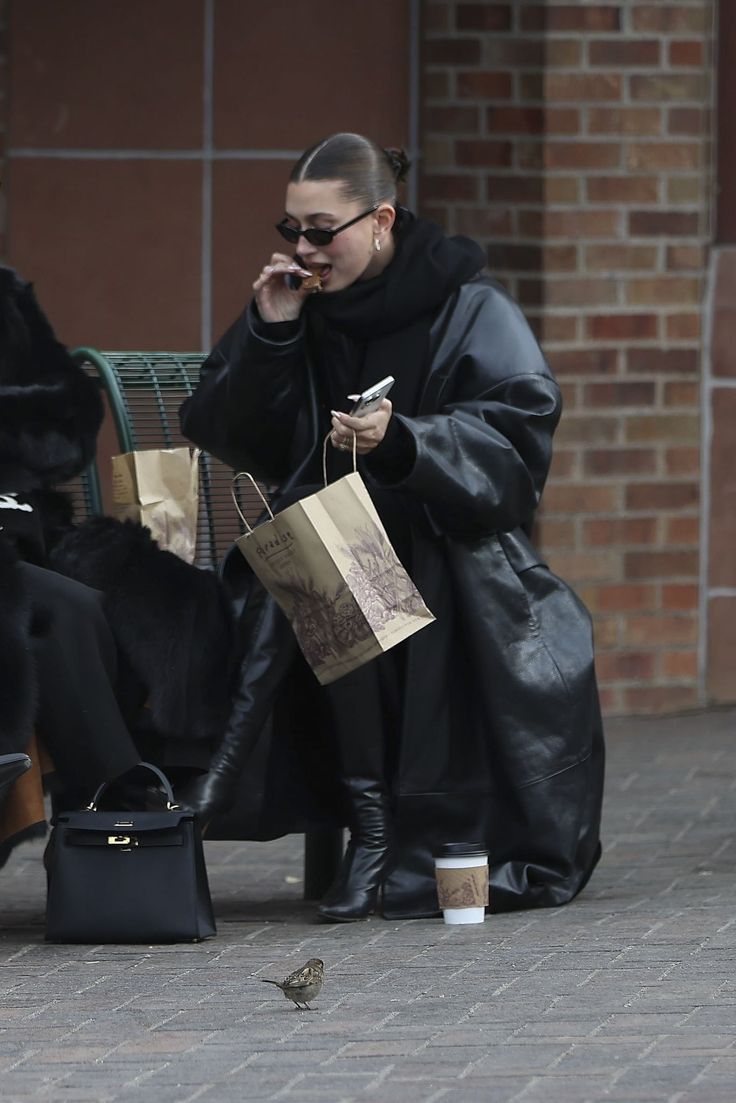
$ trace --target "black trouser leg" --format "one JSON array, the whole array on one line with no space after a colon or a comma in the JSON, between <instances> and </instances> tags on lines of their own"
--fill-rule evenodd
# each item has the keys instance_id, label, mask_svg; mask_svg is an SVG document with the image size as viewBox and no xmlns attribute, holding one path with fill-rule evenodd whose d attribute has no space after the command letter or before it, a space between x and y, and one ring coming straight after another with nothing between
<instances>
[{"instance_id":1,"label":"black trouser leg","mask_svg":"<svg viewBox=\"0 0 736 1103\"><path fill-rule=\"evenodd\" d=\"M391 837L391 820L386 775L386 726L379 668L375 661L345 676L327 687L340 759L342 785L348 801L351 836L340 871L318 908L322 918L339 921L352 921L365 918L375 908L383 879L390 863Z\"/></svg>"},{"instance_id":2,"label":"black trouser leg","mask_svg":"<svg viewBox=\"0 0 736 1103\"><path fill-rule=\"evenodd\" d=\"M31 642L38 673L39 697L37 715L38 734L52 757L67 802L77 804L89 799L102 781L118 776L136 765L139 755L121 714L115 694L117 659L115 643L103 611L101 594L63 575L27 564L20 564L31 597L35 623Z\"/></svg>"}]
</instances>

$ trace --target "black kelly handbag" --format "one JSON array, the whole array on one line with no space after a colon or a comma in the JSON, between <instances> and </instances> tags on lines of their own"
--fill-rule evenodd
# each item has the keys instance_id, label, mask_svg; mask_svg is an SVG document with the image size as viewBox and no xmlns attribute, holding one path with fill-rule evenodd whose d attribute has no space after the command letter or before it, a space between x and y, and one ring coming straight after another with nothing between
<instances>
[{"instance_id":1,"label":"black kelly handbag","mask_svg":"<svg viewBox=\"0 0 736 1103\"><path fill-rule=\"evenodd\" d=\"M156 774L166 797L165 811L100 811L97 807L109 784L101 785L87 809L61 813L56 817L49 848L46 940L67 943L160 943L201 940L216 933L200 834L193 814L177 808L168 779L154 765L141 763Z\"/></svg>"}]
</instances>

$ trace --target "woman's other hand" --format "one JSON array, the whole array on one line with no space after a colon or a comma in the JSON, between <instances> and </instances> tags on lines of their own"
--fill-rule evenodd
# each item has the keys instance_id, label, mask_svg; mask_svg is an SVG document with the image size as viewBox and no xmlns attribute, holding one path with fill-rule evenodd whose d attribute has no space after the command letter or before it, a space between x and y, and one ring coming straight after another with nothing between
<instances>
[{"instance_id":1,"label":"woman's other hand","mask_svg":"<svg viewBox=\"0 0 736 1103\"><path fill-rule=\"evenodd\" d=\"M261 319L267 323L276 323L297 320L305 300L311 292L300 288L293 290L288 287L287 277L291 275L302 278L309 277L311 273L284 254L274 253L269 263L261 271L253 286L256 301Z\"/></svg>"},{"instance_id":2,"label":"woman's other hand","mask_svg":"<svg viewBox=\"0 0 736 1103\"><path fill-rule=\"evenodd\" d=\"M351 451L353 430L356 435L356 449L358 454L365 455L373 451L383 440L392 415L392 402L384 398L378 409L361 417L352 417L348 414L332 410L332 425L331 440L334 447L344 451Z\"/></svg>"}]
</instances>

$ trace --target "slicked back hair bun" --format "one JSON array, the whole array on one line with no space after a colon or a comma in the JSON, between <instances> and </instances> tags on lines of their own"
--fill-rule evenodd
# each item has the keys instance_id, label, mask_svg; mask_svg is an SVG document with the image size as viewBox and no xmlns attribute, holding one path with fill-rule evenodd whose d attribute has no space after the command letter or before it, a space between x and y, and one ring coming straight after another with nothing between
<instances>
[{"instance_id":1,"label":"slicked back hair bun","mask_svg":"<svg viewBox=\"0 0 736 1103\"><path fill-rule=\"evenodd\" d=\"M396 203L397 187L406 177L410 167L410 162L404 150L396 148L385 149L362 135L351 133L338 133L320 141L304 152L295 165L289 179L293 184L309 180L339 180L343 182L343 194L347 200L359 200L367 206L382 202Z\"/></svg>"}]
</instances>

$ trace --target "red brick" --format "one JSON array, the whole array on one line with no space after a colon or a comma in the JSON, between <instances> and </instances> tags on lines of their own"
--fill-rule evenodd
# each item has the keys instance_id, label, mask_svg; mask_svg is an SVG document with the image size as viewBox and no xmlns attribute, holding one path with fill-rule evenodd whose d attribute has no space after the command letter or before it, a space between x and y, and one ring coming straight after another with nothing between
<instances>
[{"instance_id":1,"label":"red brick","mask_svg":"<svg viewBox=\"0 0 736 1103\"><path fill-rule=\"evenodd\" d=\"M672 679L695 680L698 674L698 653L692 650L664 652L660 654L660 666L663 677Z\"/></svg>"},{"instance_id":2,"label":"red brick","mask_svg":"<svg viewBox=\"0 0 736 1103\"><path fill-rule=\"evenodd\" d=\"M459 30L498 31L508 31L511 27L511 7L509 3L504 4L483 2L477 3L459 3L456 12L456 25Z\"/></svg>"},{"instance_id":3,"label":"red brick","mask_svg":"<svg viewBox=\"0 0 736 1103\"><path fill-rule=\"evenodd\" d=\"M540 340L547 342L570 342L576 340L578 332L578 315L559 315L545 314L539 321L539 325L535 332Z\"/></svg>"},{"instance_id":4,"label":"red brick","mask_svg":"<svg viewBox=\"0 0 736 1103\"><path fill-rule=\"evenodd\" d=\"M699 496L699 485L695 482L650 482L648 483L630 483L626 488L626 508L632 510L659 510L690 509L698 506Z\"/></svg>"},{"instance_id":5,"label":"red brick","mask_svg":"<svg viewBox=\"0 0 736 1103\"><path fill-rule=\"evenodd\" d=\"M592 450L587 452L584 457L584 477L608 475L652 475L656 473L657 463L657 456L656 451L649 449L627 449L611 447L603 450Z\"/></svg>"},{"instance_id":6,"label":"red brick","mask_svg":"<svg viewBox=\"0 0 736 1103\"><path fill-rule=\"evenodd\" d=\"M693 101L701 102L706 98L707 84L702 74L670 73L654 75L631 75L629 79L631 99L635 101L656 101L670 103Z\"/></svg>"},{"instance_id":7,"label":"red brick","mask_svg":"<svg viewBox=\"0 0 736 1103\"><path fill-rule=\"evenodd\" d=\"M700 353L698 349L684 348L661 349L653 347L651 348L629 348L626 352L626 369L628 373L687 374L693 374L698 372L700 364Z\"/></svg>"},{"instance_id":8,"label":"red brick","mask_svg":"<svg viewBox=\"0 0 736 1103\"><path fill-rule=\"evenodd\" d=\"M465 99L479 100L488 99L510 99L512 94L512 78L510 74L505 72L483 71L461 71L456 74L458 97Z\"/></svg>"},{"instance_id":9,"label":"red brick","mask_svg":"<svg viewBox=\"0 0 736 1103\"><path fill-rule=\"evenodd\" d=\"M588 415L579 417L568 415L564 415L556 433L555 439L557 443L563 442L570 444L595 444L612 443L617 440L619 424L619 419Z\"/></svg>"},{"instance_id":10,"label":"red brick","mask_svg":"<svg viewBox=\"0 0 736 1103\"><path fill-rule=\"evenodd\" d=\"M627 66L650 67L660 66L660 45L657 39L633 39L627 40L605 39L590 41L588 46L589 56L589 63L594 66L601 65L611 67Z\"/></svg>"},{"instance_id":11,"label":"red brick","mask_svg":"<svg viewBox=\"0 0 736 1103\"><path fill-rule=\"evenodd\" d=\"M585 246L585 268L591 271L625 271L630 270L653 269L657 263L657 246L601 244Z\"/></svg>"},{"instance_id":12,"label":"red brick","mask_svg":"<svg viewBox=\"0 0 736 1103\"><path fill-rule=\"evenodd\" d=\"M600 652L596 654L595 665L598 678L603 682L620 681L631 682L650 681L654 674L655 662L655 655L651 652L632 651Z\"/></svg>"},{"instance_id":13,"label":"red brick","mask_svg":"<svg viewBox=\"0 0 736 1103\"><path fill-rule=\"evenodd\" d=\"M673 135L681 135L707 137L710 123L709 112L700 108L671 108L668 113L668 132Z\"/></svg>"},{"instance_id":14,"label":"red brick","mask_svg":"<svg viewBox=\"0 0 736 1103\"><path fill-rule=\"evenodd\" d=\"M619 357L617 349L593 348L592 349L568 350L553 351L548 354L548 361L557 375L585 375L589 374L608 375L616 374Z\"/></svg>"},{"instance_id":15,"label":"red brick","mask_svg":"<svg viewBox=\"0 0 736 1103\"><path fill-rule=\"evenodd\" d=\"M694 236L698 234L699 228L699 215L694 212L683 212L671 211L632 211L629 215L629 233L634 236Z\"/></svg>"},{"instance_id":16,"label":"red brick","mask_svg":"<svg viewBox=\"0 0 736 1103\"><path fill-rule=\"evenodd\" d=\"M426 130L453 133L478 133L480 126L480 115L477 108L468 106L429 106L424 109L423 119Z\"/></svg>"},{"instance_id":17,"label":"red brick","mask_svg":"<svg viewBox=\"0 0 736 1103\"><path fill-rule=\"evenodd\" d=\"M516 298L520 306L524 309L528 307L539 307L546 304L545 293L545 284L541 279L519 278L517 282Z\"/></svg>"},{"instance_id":18,"label":"red brick","mask_svg":"<svg viewBox=\"0 0 736 1103\"><path fill-rule=\"evenodd\" d=\"M586 335L595 340L617 341L656 338L658 329L658 317L654 314L612 314L594 315L586 318Z\"/></svg>"},{"instance_id":19,"label":"red brick","mask_svg":"<svg viewBox=\"0 0 736 1103\"><path fill-rule=\"evenodd\" d=\"M673 66L701 67L704 63L704 42L700 40L682 41L676 40L669 43L669 62Z\"/></svg>"},{"instance_id":20,"label":"red brick","mask_svg":"<svg viewBox=\"0 0 736 1103\"><path fill-rule=\"evenodd\" d=\"M568 241L589 237L613 237L617 235L619 227L619 214L617 210L599 209L590 210L547 210L543 211L521 210L518 215L519 233L526 237L536 237L548 239L560 237Z\"/></svg>"},{"instance_id":21,"label":"red brick","mask_svg":"<svg viewBox=\"0 0 736 1103\"><path fill-rule=\"evenodd\" d=\"M568 73L548 72L544 84L545 98L550 102L559 101L588 102L621 100L623 80L622 75L615 73L598 74L582 73Z\"/></svg>"},{"instance_id":22,"label":"red brick","mask_svg":"<svg viewBox=\"0 0 736 1103\"><path fill-rule=\"evenodd\" d=\"M667 245L666 250L666 267L673 271L683 271L688 270L703 271L707 263L707 249L701 245L681 244L683 245Z\"/></svg>"},{"instance_id":23,"label":"red brick","mask_svg":"<svg viewBox=\"0 0 736 1103\"><path fill-rule=\"evenodd\" d=\"M633 551L625 553L625 576L629 579L650 579L655 581L674 578L697 578L699 566L698 554L693 551L661 551Z\"/></svg>"},{"instance_id":24,"label":"red brick","mask_svg":"<svg viewBox=\"0 0 736 1103\"><path fill-rule=\"evenodd\" d=\"M421 79L421 89L422 99L424 103L428 100L449 98L450 92L450 75L449 71L441 70L429 71L425 69L422 74Z\"/></svg>"},{"instance_id":25,"label":"red brick","mask_svg":"<svg viewBox=\"0 0 736 1103\"><path fill-rule=\"evenodd\" d=\"M455 142L456 163L461 166L502 167L511 165L513 149L512 143L507 141L499 141L475 139L471 140L459 140Z\"/></svg>"},{"instance_id":26,"label":"red brick","mask_svg":"<svg viewBox=\"0 0 736 1103\"><path fill-rule=\"evenodd\" d=\"M698 415L680 414L664 414L658 411L656 415L627 417L625 428L625 438L627 442L635 443L674 442L682 443L697 442L699 438L699 419Z\"/></svg>"},{"instance_id":27,"label":"red brick","mask_svg":"<svg viewBox=\"0 0 736 1103\"><path fill-rule=\"evenodd\" d=\"M664 383L664 406L686 406L692 409L697 409L698 403L700 403L700 386L696 383L682 383L680 381L673 383Z\"/></svg>"},{"instance_id":28,"label":"red brick","mask_svg":"<svg viewBox=\"0 0 736 1103\"><path fill-rule=\"evenodd\" d=\"M542 266L542 249L537 245L531 245L508 243L494 243L488 247L487 253L489 266L493 269L508 269L530 271L540 271Z\"/></svg>"},{"instance_id":29,"label":"red brick","mask_svg":"<svg viewBox=\"0 0 736 1103\"><path fill-rule=\"evenodd\" d=\"M547 53L550 44L540 37L518 38L514 37L490 36L484 40L484 60L489 66L501 68L531 68L542 69L550 63ZM579 51L575 59L579 61Z\"/></svg>"},{"instance_id":30,"label":"red brick","mask_svg":"<svg viewBox=\"0 0 736 1103\"><path fill-rule=\"evenodd\" d=\"M613 650L620 646L620 617L603 617L597 616L595 624L595 641L596 647L600 650Z\"/></svg>"},{"instance_id":31,"label":"red brick","mask_svg":"<svg viewBox=\"0 0 736 1103\"><path fill-rule=\"evenodd\" d=\"M518 139L515 143L515 149L516 167L524 171L539 172L543 169L545 161L545 145L541 138L528 137L527 139Z\"/></svg>"},{"instance_id":32,"label":"red brick","mask_svg":"<svg viewBox=\"0 0 736 1103\"><path fill-rule=\"evenodd\" d=\"M571 279L558 276L547 281L545 288L544 301L547 306L583 306L613 304L618 301L618 281L613 278L599 278L583 277Z\"/></svg>"},{"instance_id":33,"label":"red brick","mask_svg":"<svg viewBox=\"0 0 736 1103\"><path fill-rule=\"evenodd\" d=\"M620 505L620 487L599 484L583 484L579 483L573 486L547 485L544 496L544 505L547 513L573 514L594 513L607 513L616 512Z\"/></svg>"},{"instance_id":34,"label":"red brick","mask_svg":"<svg viewBox=\"0 0 736 1103\"><path fill-rule=\"evenodd\" d=\"M710 198L710 189L706 189L702 175L677 175L666 179L666 201L671 204L677 204L690 206L699 205L706 195Z\"/></svg>"},{"instance_id":35,"label":"red brick","mask_svg":"<svg viewBox=\"0 0 736 1103\"><path fill-rule=\"evenodd\" d=\"M692 305L700 302L702 297L702 283L698 277L670 277L650 278L629 278L626 283L626 302L632 305Z\"/></svg>"},{"instance_id":36,"label":"red brick","mask_svg":"<svg viewBox=\"0 0 736 1103\"><path fill-rule=\"evenodd\" d=\"M608 133L634 135L660 135L662 128L662 111L659 107L643 108L598 107L588 109L588 131L592 134Z\"/></svg>"},{"instance_id":37,"label":"red brick","mask_svg":"<svg viewBox=\"0 0 736 1103\"><path fill-rule=\"evenodd\" d=\"M549 37L545 40L544 67L548 69L557 67L569 69L581 67L582 45L580 39L558 39Z\"/></svg>"},{"instance_id":38,"label":"red brick","mask_svg":"<svg viewBox=\"0 0 736 1103\"><path fill-rule=\"evenodd\" d=\"M494 106L487 109L486 128L489 133L550 134L577 134L580 127L580 115L578 109L571 108L547 109L540 107L516 107Z\"/></svg>"},{"instance_id":39,"label":"red brick","mask_svg":"<svg viewBox=\"0 0 736 1103\"><path fill-rule=\"evenodd\" d=\"M621 4L597 4L593 7L581 7L578 3L550 6L538 3L524 5L521 10L521 30L570 31L617 31L621 29Z\"/></svg>"},{"instance_id":40,"label":"red brick","mask_svg":"<svg viewBox=\"0 0 736 1103\"><path fill-rule=\"evenodd\" d=\"M700 523L698 517L676 517L668 520L666 526L666 540L669 545L699 547Z\"/></svg>"},{"instance_id":41,"label":"red brick","mask_svg":"<svg viewBox=\"0 0 736 1103\"><path fill-rule=\"evenodd\" d=\"M659 182L656 176L624 177L615 176L607 177L603 176L599 177L595 176L587 179L586 184L588 200L592 202L615 202L619 203L636 202L642 203L659 201Z\"/></svg>"},{"instance_id":42,"label":"red brick","mask_svg":"<svg viewBox=\"0 0 736 1103\"><path fill-rule=\"evenodd\" d=\"M621 688L613 686L607 686L605 687L599 687L599 699L602 712L604 717L619 715L623 709Z\"/></svg>"},{"instance_id":43,"label":"red brick","mask_svg":"<svg viewBox=\"0 0 736 1103\"><path fill-rule=\"evenodd\" d=\"M591 587L587 587L581 595L592 613L614 613L642 611L653 609L656 603L656 587L651 584L638 584L626 583Z\"/></svg>"},{"instance_id":44,"label":"red brick","mask_svg":"<svg viewBox=\"0 0 736 1103\"><path fill-rule=\"evenodd\" d=\"M477 177L466 175L438 174L423 174L421 188L422 200L477 200L479 196L479 181Z\"/></svg>"},{"instance_id":45,"label":"red brick","mask_svg":"<svg viewBox=\"0 0 736 1103\"><path fill-rule=\"evenodd\" d=\"M457 207L455 211L455 220L457 232L479 237L511 236L513 229L512 212L506 209L484 207Z\"/></svg>"},{"instance_id":46,"label":"red brick","mask_svg":"<svg viewBox=\"0 0 736 1103\"><path fill-rule=\"evenodd\" d=\"M626 164L631 171L652 170L692 170L698 168L702 159L701 145L693 142L650 142L632 143L627 147Z\"/></svg>"},{"instance_id":47,"label":"red brick","mask_svg":"<svg viewBox=\"0 0 736 1103\"><path fill-rule=\"evenodd\" d=\"M566 479L577 474L579 465L577 452L573 451L568 451L557 448L552 459L550 471L550 478L557 479Z\"/></svg>"},{"instance_id":48,"label":"red brick","mask_svg":"<svg viewBox=\"0 0 736 1103\"><path fill-rule=\"evenodd\" d=\"M657 522L655 518L642 518L595 519L586 520L583 525L583 544L593 547L615 545L620 546L645 544L655 544L657 534Z\"/></svg>"},{"instance_id":49,"label":"red brick","mask_svg":"<svg viewBox=\"0 0 736 1103\"><path fill-rule=\"evenodd\" d=\"M545 199L545 180L543 176L524 175L488 176L486 182L488 200L492 202L512 202L516 205L520 203L543 203Z\"/></svg>"},{"instance_id":50,"label":"red brick","mask_svg":"<svg viewBox=\"0 0 736 1103\"><path fill-rule=\"evenodd\" d=\"M535 544L542 548L574 548L576 543L576 524L574 520L554 520L543 516L535 523L534 534Z\"/></svg>"},{"instance_id":51,"label":"red brick","mask_svg":"<svg viewBox=\"0 0 736 1103\"><path fill-rule=\"evenodd\" d=\"M474 65L479 63L481 59L481 38L429 38L424 43L425 63L429 65Z\"/></svg>"},{"instance_id":52,"label":"red brick","mask_svg":"<svg viewBox=\"0 0 736 1103\"><path fill-rule=\"evenodd\" d=\"M547 176L545 186L545 197L547 205L556 204L580 204L581 176L577 176Z\"/></svg>"},{"instance_id":53,"label":"red brick","mask_svg":"<svg viewBox=\"0 0 736 1103\"><path fill-rule=\"evenodd\" d=\"M559 550L548 556L551 569L562 577L569 580L574 584L579 581L590 580L605 580L618 574L619 553L614 553L609 550L593 552L570 552Z\"/></svg>"},{"instance_id":54,"label":"red brick","mask_svg":"<svg viewBox=\"0 0 736 1103\"><path fill-rule=\"evenodd\" d=\"M678 447L665 449L665 470L668 475L686 475L697 477L700 469L700 453L698 448L691 448Z\"/></svg>"},{"instance_id":55,"label":"red brick","mask_svg":"<svg viewBox=\"0 0 736 1103\"><path fill-rule=\"evenodd\" d=\"M543 246L542 253L542 265L545 272L550 273L573 271L577 269L577 247L573 245L561 245Z\"/></svg>"},{"instance_id":56,"label":"red brick","mask_svg":"<svg viewBox=\"0 0 736 1103\"><path fill-rule=\"evenodd\" d=\"M683 7L679 4L662 4L648 3L634 7L632 13L632 29L638 31L687 33L688 32L705 32L710 30L710 6L702 4Z\"/></svg>"},{"instance_id":57,"label":"red brick","mask_svg":"<svg viewBox=\"0 0 736 1103\"><path fill-rule=\"evenodd\" d=\"M697 621L690 615L685 614L677 616L652 615L648 616L632 616L627 618L625 628L627 642L640 646L665 644L672 646L692 644L697 641Z\"/></svg>"},{"instance_id":58,"label":"red brick","mask_svg":"<svg viewBox=\"0 0 736 1103\"><path fill-rule=\"evenodd\" d=\"M667 317L665 321L665 337L669 340L696 340L700 338L702 326L700 314L679 312Z\"/></svg>"},{"instance_id":59,"label":"red brick","mask_svg":"<svg viewBox=\"0 0 736 1103\"><path fill-rule=\"evenodd\" d=\"M697 610L699 606L699 586L692 584L666 584L662 586L661 602L663 610Z\"/></svg>"},{"instance_id":60,"label":"red brick","mask_svg":"<svg viewBox=\"0 0 736 1103\"><path fill-rule=\"evenodd\" d=\"M690 710L696 708L699 703L697 686L668 685L659 687L655 686L647 687L625 687L623 691L623 708L628 713L664 714Z\"/></svg>"},{"instance_id":61,"label":"red brick","mask_svg":"<svg viewBox=\"0 0 736 1103\"><path fill-rule=\"evenodd\" d=\"M423 8L423 28L425 32L449 31L451 26L450 21L450 5L447 3L434 3L426 2Z\"/></svg>"},{"instance_id":62,"label":"red brick","mask_svg":"<svg viewBox=\"0 0 736 1103\"><path fill-rule=\"evenodd\" d=\"M544 148L544 164L551 169L616 168L621 165L621 146L616 142L564 141L548 141Z\"/></svg>"}]
</instances>

